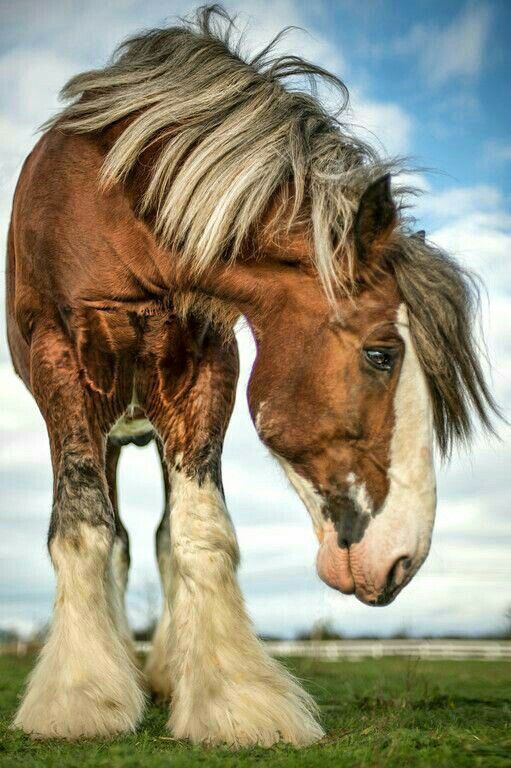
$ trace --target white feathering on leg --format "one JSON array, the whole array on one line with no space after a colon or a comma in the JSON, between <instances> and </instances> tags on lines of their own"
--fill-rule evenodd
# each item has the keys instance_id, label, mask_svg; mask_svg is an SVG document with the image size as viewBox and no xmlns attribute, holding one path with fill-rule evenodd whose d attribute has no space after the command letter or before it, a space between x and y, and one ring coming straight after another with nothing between
<instances>
[{"instance_id":1,"label":"white feathering on leg","mask_svg":"<svg viewBox=\"0 0 511 768\"><path fill-rule=\"evenodd\" d=\"M280 741L298 745L312 744L323 736L323 730L315 719L316 704L289 673L268 655L255 633L247 615L236 577L239 555L235 533L221 494L210 478L200 484L175 470L171 476L171 516L172 614L170 654L173 693L169 726L176 737L189 739L193 742L223 743L236 747L258 744L268 746Z\"/></svg>"},{"instance_id":2,"label":"white feathering on leg","mask_svg":"<svg viewBox=\"0 0 511 768\"><path fill-rule=\"evenodd\" d=\"M46 643L29 681L26 693L12 725L36 737L77 738L91 736L107 736L134 730L143 713L144 697L137 680L137 672L113 623L107 594L110 564L111 540L105 529L82 524L75 531L75 542L57 535L50 544L51 556L57 572L57 589L54 620Z\"/></svg>"},{"instance_id":3,"label":"white feathering on leg","mask_svg":"<svg viewBox=\"0 0 511 768\"><path fill-rule=\"evenodd\" d=\"M111 562L111 570L107 584L109 604L113 621L130 657L135 665L137 665L137 658L132 634L129 625L126 612L125 601L125 595L128 579L129 564L125 544L119 537L115 537L112 549Z\"/></svg>"},{"instance_id":4,"label":"white feathering on leg","mask_svg":"<svg viewBox=\"0 0 511 768\"><path fill-rule=\"evenodd\" d=\"M145 671L152 691L158 699L169 701L172 693L170 663L170 647L169 649L171 614L170 608L171 596L170 584L171 576L171 556L169 518L158 532L157 557L164 599L160 618L152 639L152 647L148 657ZM164 515L170 515L168 508Z\"/></svg>"}]
</instances>

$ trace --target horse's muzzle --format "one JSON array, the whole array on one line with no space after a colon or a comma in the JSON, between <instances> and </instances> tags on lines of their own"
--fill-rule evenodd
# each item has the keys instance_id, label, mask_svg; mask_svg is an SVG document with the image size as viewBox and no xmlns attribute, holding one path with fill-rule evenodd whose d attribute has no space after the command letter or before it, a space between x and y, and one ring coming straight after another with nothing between
<instances>
[{"instance_id":1,"label":"horse's muzzle","mask_svg":"<svg viewBox=\"0 0 511 768\"><path fill-rule=\"evenodd\" d=\"M384 606L390 603L410 580L420 565L414 562L415 558L405 551L391 551L387 554L381 553L376 562L372 562L365 549L363 540L350 546L340 546L337 532L333 525L328 524L317 557L317 571L321 579L331 587L345 594L355 594L360 601L370 606Z\"/></svg>"}]
</instances>

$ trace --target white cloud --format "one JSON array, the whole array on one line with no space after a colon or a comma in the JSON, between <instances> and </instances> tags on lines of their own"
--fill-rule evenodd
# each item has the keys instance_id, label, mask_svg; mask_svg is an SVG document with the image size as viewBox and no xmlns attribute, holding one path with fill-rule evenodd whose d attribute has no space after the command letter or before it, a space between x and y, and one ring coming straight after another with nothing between
<instances>
[{"instance_id":1,"label":"white cloud","mask_svg":"<svg viewBox=\"0 0 511 768\"><path fill-rule=\"evenodd\" d=\"M439 192L425 196L421 200L421 211L441 220L450 220L475 214L501 212L503 208L503 194L497 187L486 184L482 184L469 187L451 187Z\"/></svg>"},{"instance_id":2,"label":"white cloud","mask_svg":"<svg viewBox=\"0 0 511 768\"><path fill-rule=\"evenodd\" d=\"M509 256L511 252L511 215L485 212L475 212L468 215L458 217L453 221L440 227L431 233L431 237L449 251L458 255L471 267L480 273L487 285L492 287L497 291L511 288L509 272Z\"/></svg>"},{"instance_id":3,"label":"white cloud","mask_svg":"<svg viewBox=\"0 0 511 768\"><path fill-rule=\"evenodd\" d=\"M492 19L491 8L485 3L468 3L448 25L442 27L433 23L415 25L406 36L395 42L394 50L398 53L417 56L422 75L426 83L434 85L441 85L452 79L476 77L484 66Z\"/></svg>"},{"instance_id":4,"label":"white cloud","mask_svg":"<svg viewBox=\"0 0 511 768\"><path fill-rule=\"evenodd\" d=\"M353 116L353 122L359 135L366 141L380 149L383 147L384 152L391 156L399 156L406 155L411 149L413 126L413 119L398 103L376 101L369 98L354 88L351 93L351 105Z\"/></svg>"},{"instance_id":5,"label":"white cloud","mask_svg":"<svg viewBox=\"0 0 511 768\"><path fill-rule=\"evenodd\" d=\"M58 94L63 84L76 72L77 66L75 62L65 58L51 50L38 50L18 48L7 53L0 58L0 76L2 103L3 110L22 124L27 124L35 128L40 120L45 117L58 106Z\"/></svg>"},{"instance_id":6,"label":"white cloud","mask_svg":"<svg viewBox=\"0 0 511 768\"><path fill-rule=\"evenodd\" d=\"M428 237L458 259L481 278L484 288L481 304L484 336L487 344L491 368L488 372L497 399L506 414L511 413L511 323L511 273L509 267L509 260L511 252L511 215L508 211L505 198L499 188L489 185L478 185L471 187L453 187L437 193L426 195L418 205L419 213L429 218L434 223ZM492 491L496 494L498 456L487 463L485 476L492 476ZM489 448L479 441L474 447L473 454L481 463ZM471 477L472 469L469 463L460 459L457 467L463 467L462 476ZM462 493L462 482L458 487L459 496L468 498L476 489L467 490ZM507 439L502 450L508 451L509 435L505 432Z\"/></svg>"},{"instance_id":7,"label":"white cloud","mask_svg":"<svg viewBox=\"0 0 511 768\"><path fill-rule=\"evenodd\" d=\"M494 166L501 163L506 163L511 161L511 142L507 142L499 140L488 140L483 147L483 161Z\"/></svg>"},{"instance_id":8,"label":"white cloud","mask_svg":"<svg viewBox=\"0 0 511 768\"><path fill-rule=\"evenodd\" d=\"M477 272L491 291L490 304L495 300L508 301L503 292L511 292L511 274L509 268L509 255L511 251L511 214L508 210L506 201L500 189L492 185L482 184L469 187L452 187L436 193L427 194L418 201L417 212L420 218L425 217L434 224L428 234L429 238L460 259L470 268Z\"/></svg>"}]
</instances>

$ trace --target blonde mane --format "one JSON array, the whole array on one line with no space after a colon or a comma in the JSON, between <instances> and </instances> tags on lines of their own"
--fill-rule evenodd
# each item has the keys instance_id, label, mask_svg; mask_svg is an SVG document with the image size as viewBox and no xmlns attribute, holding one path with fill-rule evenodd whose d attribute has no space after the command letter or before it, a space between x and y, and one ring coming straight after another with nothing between
<instances>
[{"instance_id":1,"label":"blonde mane","mask_svg":"<svg viewBox=\"0 0 511 768\"><path fill-rule=\"evenodd\" d=\"M255 226L277 191L292 180L294 197L293 220L306 200L310 211L311 231L317 272L330 299L353 273L354 257L349 233L359 197L370 182L389 170L391 164L378 159L373 150L343 129L335 115L329 114L314 96L284 85L286 80L324 80L339 90L346 106L348 92L339 78L298 57L274 57L272 52L278 37L252 59L242 59L240 37L234 42L235 24L221 7L199 8L193 21L173 27L153 30L124 41L104 69L83 73L71 79L62 90L62 97L71 102L52 122L81 133L95 131L134 114L105 160L102 181L105 186L124 180L145 149L165 137L164 146L153 166L150 180L140 205L140 212L153 211L160 243L177 247L186 264L199 274L225 256L235 259L251 228Z\"/></svg>"},{"instance_id":2,"label":"blonde mane","mask_svg":"<svg viewBox=\"0 0 511 768\"><path fill-rule=\"evenodd\" d=\"M173 27L151 30L122 42L107 67L77 75L66 84L61 96L71 103L45 126L80 132L95 132L131 116L106 158L101 175L104 187L124 181L146 150L157 143L160 148L152 165L148 185L139 203L139 213L152 213L159 242L172 248L186 264L188 272L200 274L220 260L236 259L246 238L259 222L279 191L291 184L293 191L293 211L284 223L289 227L306 208L316 272L333 306L340 291L351 293L356 272L356 258L352 228L360 197L370 183L384 174L401 169L398 163L380 158L374 150L354 136L339 120L339 114L330 113L313 94L317 79L333 86L341 93L345 109L348 98L344 84L334 75L296 56L277 57L272 53L280 35L252 59L241 56L241 38L226 11L220 5L200 8L192 20ZM454 441L470 438L473 411L491 431L491 412L499 412L485 381L473 329L479 291L472 277L440 249L411 236L403 219L392 237L392 258L388 260L409 310L411 332L430 388L438 443L443 455L448 454ZM307 79L312 86L311 94L297 88L296 83ZM195 296L184 296L186 306L200 307ZM400 196L410 190L393 186Z\"/></svg>"}]
</instances>

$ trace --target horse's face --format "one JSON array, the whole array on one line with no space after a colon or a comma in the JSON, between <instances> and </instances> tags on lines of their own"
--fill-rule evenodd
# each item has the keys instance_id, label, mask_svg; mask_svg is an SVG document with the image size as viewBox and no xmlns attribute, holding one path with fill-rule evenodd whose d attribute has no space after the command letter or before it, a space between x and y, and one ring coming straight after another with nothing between
<instances>
[{"instance_id":1,"label":"horse's face","mask_svg":"<svg viewBox=\"0 0 511 768\"><path fill-rule=\"evenodd\" d=\"M373 605L386 605L409 582L428 554L434 518L436 498L432 452L433 435L431 405L427 385L416 354L408 323L407 310L398 293L394 277L388 272L362 287L355 297L340 300L337 315L327 303L314 276L297 275L289 269L289 290L284 292L280 310L275 312L258 340L258 353L249 388L250 409L259 435L281 463L290 480L310 512L320 544L317 563L319 576L329 585ZM358 217L359 250L376 247L376 240L392 227L385 209L385 188L380 186L370 192ZM363 228L369 227L370 245Z\"/></svg>"}]
</instances>

